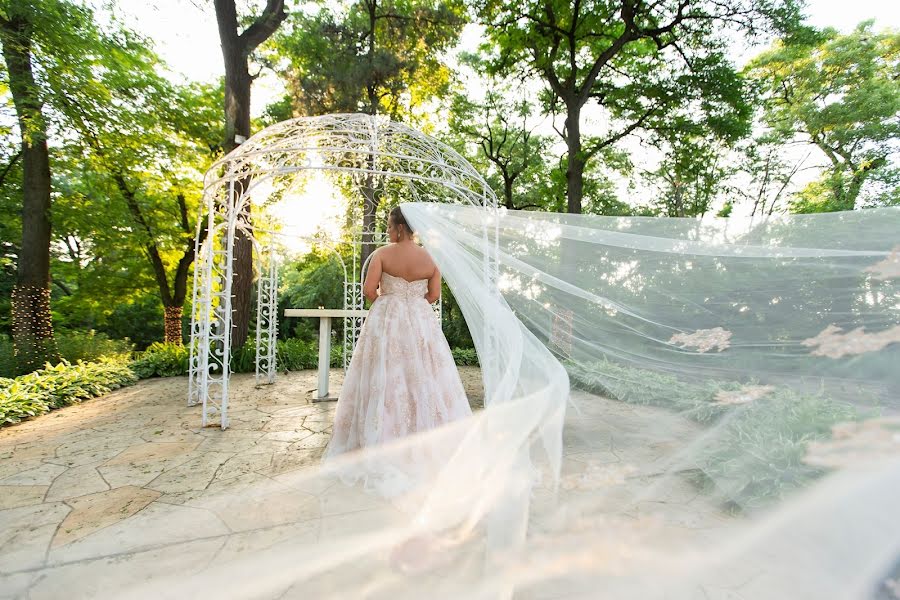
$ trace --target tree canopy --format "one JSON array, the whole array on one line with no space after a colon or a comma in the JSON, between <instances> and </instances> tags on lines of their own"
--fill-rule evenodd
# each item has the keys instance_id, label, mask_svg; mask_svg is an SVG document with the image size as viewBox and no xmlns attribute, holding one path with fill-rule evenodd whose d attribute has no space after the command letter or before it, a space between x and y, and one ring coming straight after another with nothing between
<instances>
[{"instance_id":1,"label":"tree canopy","mask_svg":"<svg viewBox=\"0 0 900 600\"><path fill-rule=\"evenodd\" d=\"M148 344L162 337L181 340L183 306L187 301L203 173L216 158L265 124L295 116L361 111L404 121L448 142L482 172L507 209L684 216L830 211L900 203L900 34L867 21L848 33L807 26L794 0L658 1L360 0L310 5L270 0L236 5L230 0L211 2L208 13L236 52L222 54L227 77L206 81L184 81L159 58L150 39L115 16L121 5L96 10L82 0L0 1L4 55L0 73L0 332L12 333L15 294L24 270L45 288L57 329L95 329ZM286 269L288 296L304 301L336 295L334 261L315 251ZM372 179L343 187L350 203L360 202L370 228L403 193ZM281 98L245 121L256 68L272 70L285 89ZM734 43L767 45L744 66L734 63ZM458 314L451 318L457 339L468 340ZM46 170L37 155L46 144Z\"/></svg>"}]
</instances>

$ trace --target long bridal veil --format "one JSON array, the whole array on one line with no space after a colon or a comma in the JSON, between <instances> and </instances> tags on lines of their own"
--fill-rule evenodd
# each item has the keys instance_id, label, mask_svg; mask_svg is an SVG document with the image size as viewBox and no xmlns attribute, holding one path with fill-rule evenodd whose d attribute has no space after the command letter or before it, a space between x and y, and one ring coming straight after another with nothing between
<instances>
[{"instance_id":1,"label":"long bridal veil","mask_svg":"<svg viewBox=\"0 0 900 600\"><path fill-rule=\"evenodd\" d=\"M143 597L550 598L900 598L900 208L748 221L628 218L499 211L441 204L406 204L403 212L439 265L464 315L477 347L486 390L486 409L451 426L311 469L296 471L203 498L203 505L156 516L160 530L121 527L116 537L86 538L70 561L35 572L80 596L99 589L107 594ZM339 482L342 475L369 471L404 481L397 494L381 495ZM218 535L191 534L210 512L229 525Z\"/></svg>"}]
</instances>

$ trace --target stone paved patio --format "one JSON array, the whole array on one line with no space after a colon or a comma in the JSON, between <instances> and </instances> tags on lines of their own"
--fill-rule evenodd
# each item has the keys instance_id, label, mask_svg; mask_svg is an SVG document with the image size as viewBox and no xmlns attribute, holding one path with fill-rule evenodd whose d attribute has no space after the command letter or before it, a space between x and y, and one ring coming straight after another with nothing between
<instances>
[{"instance_id":1,"label":"stone paved patio","mask_svg":"<svg viewBox=\"0 0 900 600\"><path fill-rule=\"evenodd\" d=\"M92 555L93 550L106 545L127 553L129 545L176 541L180 534L166 524L186 521L171 515L192 510L190 539L219 536L306 521L360 507L333 505L339 496L305 494L288 487L274 489L278 476L317 464L330 436L335 402L310 403L311 393L317 386L315 370L281 375L273 385L256 387L253 375L234 375L231 386L230 428L222 432L218 427L200 428L200 407L186 407L186 378L153 379L0 431L0 597L19 597L28 590L32 597L54 597L53 590L41 587L28 573L43 567L66 564ZM483 404L479 369L462 367L460 371L475 409ZM266 499L263 505L223 507L221 499L240 496L244 502L255 488ZM146 521L140 541L121 539L126 520L133 532L135 520ZM339 393L344 371L331 371L332 389ZM371 499L360 498L361 506L371 505ZM226 545L235 552L233 539Z\"/></svg>"},{"instance_id":2,"label":"stone paved patio","mask_svg":"<svg viewBox=\"0 0 900 600\"><path fill-rule=\"evenodd\" d=\"M273 386L256 387L250 374L232 378L231 428L199 428L199 408L185 406L186 378L155 379L0 431L0 597L53 598L71 581L70 597L94 597L131 581L129 572L161 577L173 570L197 573L217 561L250 556L257 550L286 542L309 553L337 533L399 518L396 510L367 494L345 486L304 483L301 475L318 462L329 437L335 404L308 401L316 385L315 371L282 375ZM589 507L583 518L603 517L604 506L621 515L658 515L674 536L693 540L710 536L729 519L685 481L659 475L669 469L668 460L680 446L697 435L696 425L662 411L574 394L581 414L570 409L565 431L561 497L569 511ZM552 534L555 499L547 487L538 487L533 494L531 535ZM272 590L259 587L270 583L266 578L247 591L258 597L308 597L313 583L271 582ZM464 367L459 369L474 409L483 406L480 370ZM517 592L516 598L559 598L567 593L564 583L550 582ZM332 371L333 390L341 388L342 371ZM165 550L179 543L177 564ZM84 581L84 564L92 564L90 581ZM331 596L335 590L323 590L320 596Z\"/></svg>"}]
</instances>

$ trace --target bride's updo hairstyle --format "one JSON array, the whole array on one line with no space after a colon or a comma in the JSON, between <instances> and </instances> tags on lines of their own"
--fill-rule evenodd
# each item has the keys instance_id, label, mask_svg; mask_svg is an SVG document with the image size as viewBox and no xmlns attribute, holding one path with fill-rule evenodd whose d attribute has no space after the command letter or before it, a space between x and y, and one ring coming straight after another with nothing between
<instances>
[{"instance_id":1,"label":"bride's updo hairstyle","mask_svg":"<svg viewBox=\"0 0 900 600\"><path fill-rule=\"evenodd\" d=\"M389 214L389 219L395 226L402 225L410 236L414 235L414 231L412 228L407 222L399 206L392 208Z\"/></svg>"}]
</instances>

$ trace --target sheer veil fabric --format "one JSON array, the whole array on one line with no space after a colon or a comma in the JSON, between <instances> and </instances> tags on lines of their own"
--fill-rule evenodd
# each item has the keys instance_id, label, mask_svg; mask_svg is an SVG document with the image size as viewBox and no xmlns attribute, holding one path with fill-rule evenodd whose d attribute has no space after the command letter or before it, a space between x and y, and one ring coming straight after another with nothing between
<instances>
[{"instance_id":1,"label":"sheer veil fabric","mask_svg":"<svg viewBox=\"0 0 900 600\"><path fill-rule=\"evenodd\" d=\"M83 544L79 559L30 574L59 582L75 596L86 596L102 582L105 593L135 597L306 598L667 598L900 598L900 213L900 207L762 220L621 218L479 209L445 204L403 204L404 215L440 268L464 314L477 348L486 390L486 409L430 432L403 438L203 500L206 511L245 515L247 524L211 541L190 533L197 513L181 510L158 516L175 535L143 542L144 531L123 531L132 558L114 561L110 538ZM410 485L391 499L339 481L348 472L393 470ZM270 514L264 509L288 493L309 499Z\"/></svg>"}]
</instances>

